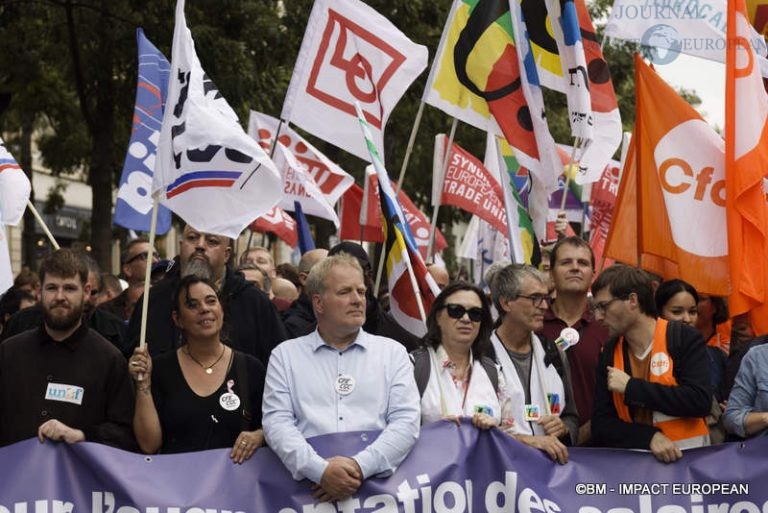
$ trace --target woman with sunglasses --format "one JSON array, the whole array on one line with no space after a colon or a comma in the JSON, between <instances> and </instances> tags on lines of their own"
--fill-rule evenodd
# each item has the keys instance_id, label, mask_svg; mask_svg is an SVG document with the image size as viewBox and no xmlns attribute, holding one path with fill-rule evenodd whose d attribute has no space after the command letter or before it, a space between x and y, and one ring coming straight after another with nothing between
<instances>
[{"instance_id":1,"label":"woman with sunglasses","mask_svg":"<svg viewBox=\"0 0 768 513\"><path fill-rule=\"evenodd\" d=\"M129 361L129 370L136 385L136 400L133 424L138 445L144 453L177 453L219 448L231 448L230 457L236 463L241 463L250 458L265 440L261 426L261 407L265 375L264 366L253 357L230 348L222 340L223 308L214 287L210 282L195 275L190 275L181 279L173 298L172 319L183 335L183 345L176 350L160 354L152 360L146 349L136 349Z\"/></svg>"},{"instance_id":2,"label":"woman with sunglasses","mask_svg":"<svg viewBox=\"0 0 768 513\"><path fill-rule=\"evenodd\" d=\"M461 416L471 417L473 424L482 430L498 426L510 428L508 409L498 395L500 373L494 363L486 357L492 325L489 303L479 287L463 282L456 282L449 285L437 296L427 319L427 333L422 340L422 347L412 353L416 381L421 394L422 424L444 419L458 420Z\"/></svg>"}]
</instances>

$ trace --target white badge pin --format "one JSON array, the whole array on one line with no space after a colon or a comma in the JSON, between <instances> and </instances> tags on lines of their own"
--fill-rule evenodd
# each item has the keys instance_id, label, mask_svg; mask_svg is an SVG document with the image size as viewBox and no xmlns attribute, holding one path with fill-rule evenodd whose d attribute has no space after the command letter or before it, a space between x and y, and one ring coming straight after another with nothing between
<instances>
[{"instance_id":1,"label":"white badge pin","mask_svg":"<svg viewBox=\"0 0 768 513\"><path fill-rule=\"evenodd\" d=\"M222 408L228 411L234 411L239 407L241 402L239 397L231 390L234 385L234 380L227 380L227 387L228 391L220 396L219 402Z\"/></svg>"},{"instance_id":2,"label":"white badge pin","mask_svg":"<svg viewBox=\"0 0 768 513\"><path fill-rule=\"evenodd\" d=\"M354 390L355 386L355 380L352 376L346 375L341 375L336 379L335 384L335 388L338 394L343 395L347 395L351 394Z\"/></svg>"},{"instance_id":3,"label":"white badge pin","mask_svg":"<svg viewBox=\"0 0 768 513\"><path fill-rule=\"evenodd\" d=\"M562 350L564 350L571 346L576 345L579 341L579 333L576 329L569 327L565 327L561 332L558 338L554 343Z\"/></svg>"}]
</instances>

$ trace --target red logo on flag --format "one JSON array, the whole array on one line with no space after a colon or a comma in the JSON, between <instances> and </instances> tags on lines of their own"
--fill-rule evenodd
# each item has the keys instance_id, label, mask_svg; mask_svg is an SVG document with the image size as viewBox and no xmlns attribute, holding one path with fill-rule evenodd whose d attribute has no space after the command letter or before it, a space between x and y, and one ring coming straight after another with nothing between
<instances>
[{"instance_id":1,"label":"red logo on flag","mask_svg":"<svg viewBox=\"0 0 768 513\"><path fill-rule=\"evenodd\" d=\"M325 103L333 107L356 117L353 101L357 99L362 105L367 121L378 129L382 128L382 108L379 100L380 94L399 67L405 62L406 58L392 46L357 24L332 9L328 9L328 21L311 72L307 86L307 93ZM339 97L339 88L335 85L341 82L345 83L349 95L345 98ZM374 106L375 113L365 109L365 104ZM371 54L371 59L367 58L365 53ZM331 51L331 43L335 43Z\"/></svg>"}]
</instances>

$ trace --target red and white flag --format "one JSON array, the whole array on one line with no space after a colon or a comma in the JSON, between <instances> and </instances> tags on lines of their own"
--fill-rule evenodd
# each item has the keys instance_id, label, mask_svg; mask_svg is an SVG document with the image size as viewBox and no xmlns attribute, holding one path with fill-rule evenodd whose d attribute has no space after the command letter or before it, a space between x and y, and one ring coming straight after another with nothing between
<instances>
[{"instance_id":1,"label":"red and white flag","mask_svg":"<svg viewBox=\"0 0 768 513\"><path fill-rule=\"evenodd\" d=\"M279 140L290 152L297 161L305 167L307 172L325 196L328 203L334 205L344 193L354 182L354 178L322 153L285 123L280 127L280 121L272 116L251 110L250 115L248 133L268 152L279 128Z\"/></svg>"},{"instance_id":2,"label":"red and white flag","mask_svg":"<svg viewBox=\"0 0 768 513\"><path fill-rule=\"evenodd\" d=\"M21 219L26 208L31 191L31 185L28 178L15 159L6 148L4 141L0 137L0 219L1 223L16 226Z\"/></svg>"},{"instance_id":3,"label":"red and white flag","mask_svg":"<svg viewBox=\"0 0 768 513\"><path fill-rule=\"evenodd\" d=\"M445 134L438 134L435 138L435 146L433 162L433 177L432 204L454 206L476 215L493 226L498 231L507 237L509 232L504 204L504 193L498 181L481 161L454 143L449 154L445 175L441 177L442 168L444 163L447 140Z\"/></svg>"},{"instance_id":4,"label":"red and white flag","mask_svg":"<svg viewBox=\"0 0 768 513\"><path fill-rule=\"evenodd\" d=\"M249 228L253 231L265 233L273 233L291 247L295 247L298 243L297 225L295 220L281 208L275 206L271 211L252 222Z\"/></svg>"},{"instance_id":5,"label":"red and white flag","mask_svg":"<svg viewBox=\"0 0 768 513\"><path fill-rule=\"evenodd\" d=\"M159 193L161 202L198 230L235 238L254 220L278 204L283 194L283 179L276 167L256 141L247 135L239 123L237 116L204 71L196 54L191 34L186 24L184 12L184 0L177 1L169 88L157 152L157 161L152 186L153 195Z\"/></svg>"},{"instance_id":6,"label":"red and white flag","mask_svg":"<svg viewBox=\"0 0 768 513\"><path fill-rule=\"evenodd\" d=\"M367 161L372 160L360 133L354 105L358 101L371 128L374 143L382 156L384 128L391 111L411 84L427 66L428 54L426 47L414 43L387 19L372 8L359 0L334 1L330 0L316 0L310 16L283 107L281 118Z\"/></svg>"},{"instance_id":7,"label":"red and white flag","mask_svg":"<svg viewBox=\"0 0 768 513\"><path fill-rule=\"evenodd\" d=\"M419 252L424 260L426 260L426 252L429 240L430 222L426 215L415 205L402 188L398 193L397 197ZM372 166L367 166L366 171L366 185L364 191L364 195L360 211L359 221L361 226L382 230L379 184L376 173ZM434 251L438 253L445 249L448 245L441 231L437 229L435 235ZM383 242L383 232L379 231L381 238L375 242ZM392 185L393 191L396 186Z\"/></svg>"},{"instance_id":8,"label":"red and white flag","mask_svg":"<svg viewBox=\"0 0 768 513\"><path fill-rule=\"evenodd\" d=\"M278 206L289 211L295 211L295 202L299 203L304 213L332 221L337 229L339 225L339 219L333 207L328 201L313 179L309 176L304 165L300 164L294 156L282 143L278 142L275 148L274 163L282 174L284 179L284 195Z\"/></svg>"},{"instance_id":9,"label":"red and white flag","mask_svg":"<svg viewBox=\"0 0 768 513\"><path fill-rule=\"evenodd\" d=\"M763 87L757 56L749 39L752 33L744 0L728 0L726 68L725 175L725 200L728 235L728 254L731 288L729 300L729 309L732 316L750 312L753 326L758 334L768 332L768 272L765 265L768 260L768 208L763 187L764 179L768 173L768 97Z\"/></svg>"}]
</instances>

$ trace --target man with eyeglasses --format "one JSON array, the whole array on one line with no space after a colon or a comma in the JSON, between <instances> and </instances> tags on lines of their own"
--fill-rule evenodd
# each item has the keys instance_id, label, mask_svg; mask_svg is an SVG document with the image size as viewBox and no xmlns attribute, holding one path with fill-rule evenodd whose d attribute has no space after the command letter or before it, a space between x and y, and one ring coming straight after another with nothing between
<instances>
[{"instance_id":1,"label":"man with eyeglasses","mask_svg":"<svg viewBox=\"0 0 768 513\"><path fill-rule=\"evenodd\" d=\"M651 283L648 274L642 270L618 263L602 272L592 287L594 298L593 309L597 320L607 327L611 336L601 355L597 371L596 395L592 417L592 434L595 442L612 447L650 450L658 460L667 463L675 461L682 457L681 449L709 445L708 429L704 418L710 411L712 396L710 385L709 367L704 341L699 332L678 322L657 319Z\"/></svg>"},{"instance_id":2,"label":"man with eyeglasses","mask_svg":"<svg viewBox=\"0 0 768 513\"><path fill-rule=\"evenodd\" d=\"M567 360L564 353L558 349L554 342L539 337L534 333L541 330L549 299L545 275L531 266L512 264L495 273L491 286L492 300L500 316L500 322L491 339L495 359L501 366L506 385L505 392L512 400L515 438L522 442L546 452L552 459L561 463L567 462L567 445L573 445L578 433L579 419L572 391Z\"/></svg>"},{"instance_id":3,"label":"man with eyeglasses","mask_svg":"<svg viewBox=\"0 0 768 513\"><path fill-rule=\"evenodd\" d=\"M174 265L159 282L150 289L147 331L147 342L149 351L152 356L176 349L182 344L181 331L171 322L171 312L173 292L183 276L194 274L210 280L219 288L224 310L226 341L232 348L254 356L266 366L271 350L286 338L285 330L276 309L265 293L248 283L243 275L230 267L231 242L229 238L199 231L187 224L183 230L179 246L178 265ZM141 322L141 308L136 308L130 320L128 331L133 347L138 346Z\"/></svg>"},{"instance_id":4,"label":"man with eyeglasses","mask_svg":"<svg viewBox=\"0 0 768 513\"><path fill-rule=\"evenodd\" d=\"M131 317L137 301L144 291L144 282L147 265L153 265L159 261L159 256L156 250L150 246L146 238L137 238L128 242L121 254L121 270L129 286L113 299L103 304L99 308L108 311L122 319L127 323Z\"/></svg>"},{"instance_id":5,"label":"man with eyeglasses","mask_svg":"<svg viewBox=\"0 0 768 513\"><path fill-rule=\"evenodd\" d=\"M560 239L551 250L549 261L550 266L549 273L555 292L555 299L550 308L545 312L543 326L537 333L551 340L557 340L564 328L574 328L579 334L579 342L566 348L576 407L580 416L580 425L577 445L589 444L591 436L590 421L593 404L595 381L595 371L603 344L608 338L608 331L594 319L589 307L588 293L594 277L595 261L593 251L587 242L579 237L572 236Z\"/></svg>"}]
</instances>

